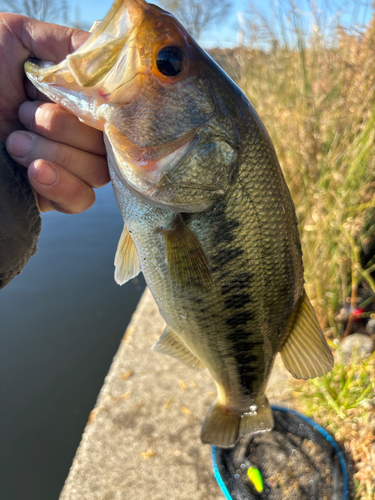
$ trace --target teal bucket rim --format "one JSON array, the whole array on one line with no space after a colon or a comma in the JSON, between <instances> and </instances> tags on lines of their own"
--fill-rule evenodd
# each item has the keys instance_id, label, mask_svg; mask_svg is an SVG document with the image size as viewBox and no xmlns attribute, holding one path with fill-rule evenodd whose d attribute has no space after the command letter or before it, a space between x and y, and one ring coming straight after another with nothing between
<instances>
[{"instance_id":1,"label":"teal bucket rim","mask_svg":"<svg viewBox=\"0 0 375 500\"><path fill-rule=\"evenodd\" d=\"M271 409L274 411L278 411L292 414L303 420L310 425L313 429L318 431L333 447L338 457L342 472L343 478L343 483L342 500L348 500L348 475L347 468L343 454L333 437L322 427L310 418L294 410L275 405L271 405ZM218 448L212 445L211 452L212 465L214 476L222 492L227 500L233 500L233 499L226 486L221 476L217 463L216 453Z\"/></svg>"}]
</instances>

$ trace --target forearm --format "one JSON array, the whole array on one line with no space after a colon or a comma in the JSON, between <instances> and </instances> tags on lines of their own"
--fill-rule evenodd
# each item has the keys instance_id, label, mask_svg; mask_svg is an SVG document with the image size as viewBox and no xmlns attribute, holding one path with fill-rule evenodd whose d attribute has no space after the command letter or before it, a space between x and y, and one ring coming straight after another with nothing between
<instances>
[{"instance_id":1,"label":"forearm","mask_svg":"<svg viewBox=\"0 0 375 500\"><path fill-rule=\"evenodd\" d=\"M27 180L23 176L16 164L7 153L3 142L0 140L0 289L9 283L16 275L20 273L32 255L36 253L38 240L41 228L41 219L32 190Z\"/></svg>"}]
</instances>

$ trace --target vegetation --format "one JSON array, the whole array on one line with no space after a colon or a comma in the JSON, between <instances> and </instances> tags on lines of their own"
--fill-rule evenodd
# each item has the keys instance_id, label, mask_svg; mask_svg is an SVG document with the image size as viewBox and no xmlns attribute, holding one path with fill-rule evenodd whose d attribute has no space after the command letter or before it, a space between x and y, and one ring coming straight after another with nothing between
<instances>
[{"instance_id":1,"label":"vegetation","mask_svg":"<svg viewBox=\"0 0 375 500\"><path fill-rule=\"evenodd\" d=\"M90 30L90 24L81 20L81 14L79 6L75 8L73 14L69 8L67 0L0 0L0 10L7 12L21 14L43 21L58 23L64 25L86 30ZM108 8L110 5L109 1Z\"/></svg>"},{"instance_id":2,"label":"vegetation","mask_svg":"<svg viewBox=\"0 0 375 500\"><path fill-rule=\"evenodd\" d=\"M336 345L336 362L334 367L328 375L308 382L295 382L294 394L300 406L301 410L333 434L337 441L341 443L352 458L356 467L354 477L357 499L366 500L373 500L375 496L375 391L375 352L365 362L354 352L350 363L344 363L340 350Z\"/></svg>"},{"instance_id":3,"label":"vegetation","mask_svg":"<svg viewBox=\"0 0 375 500\"><path fill-rule=\"evenodd\" d=\"M216 0L160 0L160 3L166 11L173 13L176 17L185 27L194 38L199 39L201 33L209 27L224 21L229 12L232 5L230 0L222 0L219 2Z\"/></svg>"},{"instance_id":4,"label":"vegetation","mask_svg":"<svg viewBox=\"0 0 375 500\"><path fill-rule=\"evenodd\" d=\"M279 25L278 35L268 30L264 22L261 31L253 16L247 37L251 46L210 52L246 93L270 134L294 200L300 229L304 257L306 288L323 327L329 327L337 337L338 332L335 316L339 307L346 303L347 297L355 296L359 282L375 293L375 259L368 258L365 264L360 258L375 235L375 119L375 14L365 29L349 32L337 25L327 32L321 16L317 25L309 23L310 30L303 29L306 22L291 3L289 11L289 27L293 34L285 34L285 19L277 18L271 26ZM250 35L254 25L258 28Z\"/></svg>"},{"instance_id":5,"label":"vegetation","mask_svg":"<svg viewBox=\"0 0 375 500\"><path fill-rule=\"evenodd\" d=\"M62 10L67 11L67 6L65 0L0 0L0 7L8 12L19 13L44 21L51 21L59 18Z\"/></svg>"},{"instance_id":6,"label":"vegetation","mask_svg":"<svg viewBox=\"0 0 375 500\"><path fill-rule=\"evenodd\" d=\"M370 20L364 27L353 23L350 30L341 26L338 19L313 9L306 13L290 0L277 2L283 8L273 12L272 20L253 10L243 34L246 45L232 49L209 51L246 93L269 131L294 200L300 229L304 259L306 288L322 324L331 339L335 339L331 344L336 351L344 331L335 320L339 309L347 305L360 307L357 295L365 291L372 301L375 293L375 27L375 4L368 11ZM355 463L356 499L375 500L375 353L364 363L355 354L351 361L343 363L338 352L336 366L327 376L307 382L297 382L293 387L300 409L329 430L350 453Z\"/></svg>"},{"instance_id":7,"label":"vegetation","mask_svg":"<svg viewBox=\"0 0 375 500\"><path fill-rule=\"evenodd\" d=\"M327 376L307 382L297 382L294 388L302 410L334 434L350 453L357 466L355 477L357 498L364 500L375 499L375 354L365 362L354 356L349 364L341 360L337 344L343 333L335 320L338 310L346 304L357 305L358 286L375 295L375 4L372 8L372 18L364 27L354 21L349 29L341 25L339 17L320 11L314 7L306 13L292 0L280 0L271 20L253 9L247 21L241 28L245 45L232 49L209 51L246 93L269 131L294 200L301 233L307 291L322 325L337 342L330 345L337 351L338 362ZM228 12L229 2L192 1L165 0L163 5L174 12L196 37L213 21L217 22ZM18 6L18 11L43 18L53 15L53 0L27 0L23 3L10 0L0 0L3 5ZM361 16L353 11L352 19L367 18L363 10Z\"/></svg>"}]
</instances>

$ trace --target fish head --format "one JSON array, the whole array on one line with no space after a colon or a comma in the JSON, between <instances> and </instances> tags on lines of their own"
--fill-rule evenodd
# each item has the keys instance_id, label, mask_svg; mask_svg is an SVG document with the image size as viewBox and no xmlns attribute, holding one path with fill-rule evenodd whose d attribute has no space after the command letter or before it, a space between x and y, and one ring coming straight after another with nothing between
<instances>
[{"instance_id":1,"label":"fish head","mask_svg":"<svg viewBox=\"0 0 375 500\"><path fill-rule=\"evenodd\" d=\"M27 76L40 91L75 114L83 122L104 132L111 174L118 177L126 188L149 204L179 212L198 212L206 209L227 193L236 172L240 153L240 107L246 107L246 99L238 88L213 60L202 50L185 29L171 14L142 0L115 0L108 14L82 46L58 65L37 61L28 61L25 66Z\"/></svg>"}]
</instances>

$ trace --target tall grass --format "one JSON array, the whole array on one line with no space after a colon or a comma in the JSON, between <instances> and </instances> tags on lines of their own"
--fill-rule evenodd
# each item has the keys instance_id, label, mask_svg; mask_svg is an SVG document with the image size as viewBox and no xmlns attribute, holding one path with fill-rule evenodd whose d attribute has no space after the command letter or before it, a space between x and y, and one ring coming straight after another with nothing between
<instances>
[{"instance_id":1,"label":"tall grass","mask_svg":"<svg viewBox=\"0 0 375 500\"><path fill-rule=\"evenodd\" d=\"M352 12L350 29L343 27L336 15L316 9L312 1L308 12L291 0L278 1L271 17L266 17L253 9L249 17L244 46L211 53L246 93L269 131L293 198L299 223L304 259L306 288L323 327L330 329L331 337L340 338L343 332L339 332L335 319L339 308L348 302L355 306L359 284L375 294L375 258L360 259L369 242L375 242L375 3L364 12L364 3ZM328 376L308 382L296 382L297 401L301 408L333 433L351 454L355 463L356 499L375 500L375 416L374 355L366 364L355 358L345 364L339 361ZM372 18L364 27L356 22L367 15Z\"/></svg>"},{"instance_id":2,"label":"tall grass","mask_svg":"<svg viewBox=\"0 0 375 500\"><path fill-rule=\"evenodd\" d=\"M287 0L276 5L280 6L269 20L252 10L245 39L248 45L233 50L230 56L219 61L247 94L270 133L294 201L299 222L304 256L306 287L323 327L330 327L336 335L337 328L334 318L338 308L350 295L354 301L359 280L375 292L375 283L370 273L375 270L374 261L364 266L360 259L362 246L375 232L375 216L367 226L367 233L362 232L366 215L375 203L375 13L366 28L354 27L349 31L340 26L337 19L312 7L307 13L292 1Z\"/></svg>"},{"instance_id":3,"label":"tall grass","mask_svg":"<svg viewBox=\"0 0 375 500\"><path fill-rule=\"evenodd\" d=\"M354 350L349 363L344 357L336 345L335 367L325 376L308 382L294 381L294 395L301 410L331 432L349 454L355 465L354 476L356 499L361 500L375 500L375 494L375 367L375 352L365 361L360 358L358 351Z\"/></svg>"}]
</instances>

